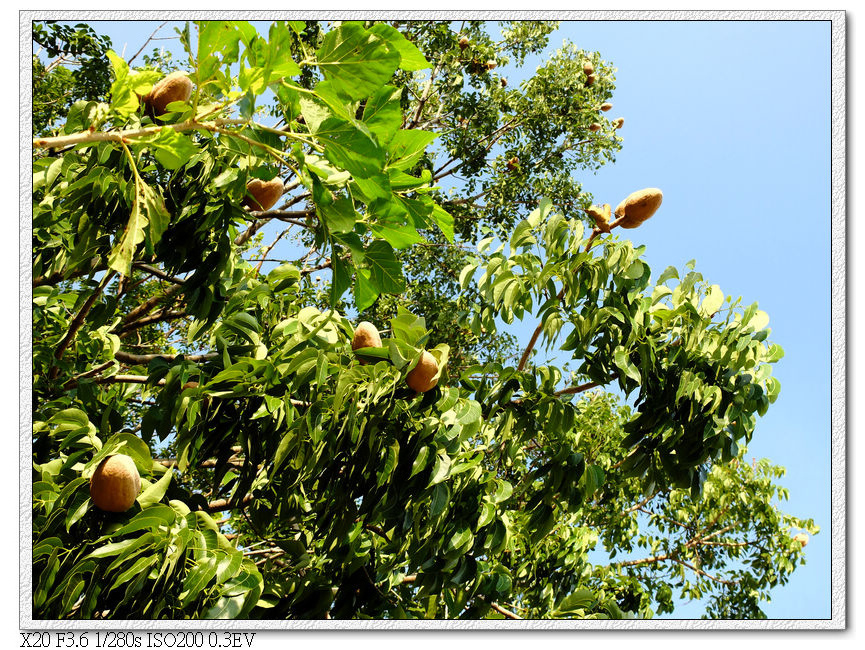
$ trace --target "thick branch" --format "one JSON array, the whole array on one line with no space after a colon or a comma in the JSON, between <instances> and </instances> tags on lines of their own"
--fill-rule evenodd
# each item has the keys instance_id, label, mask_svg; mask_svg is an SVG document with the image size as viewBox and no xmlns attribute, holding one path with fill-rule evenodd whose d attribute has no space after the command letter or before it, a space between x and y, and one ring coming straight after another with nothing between
<instances>
[{"instance_id":1,"label":"thick branch","mask_svg":"<svg viewBox=\"0 0 865 650\"><path fill-rule=\"evenodd\" d=\"M221 499L212 501L207 504L207 512L210 513L222 511L237 508L241 508L254 499L251 494L247 494L239 503L230 499Z\"/></svg>"},{"instance_id":2,"label":"thick branch","mask_svg":"<svg viewBox=\"0 0 865 650\"><path fill-rule=\"evenodd\" d=\"M174 125L163 125L112 132L92 132L86 131L69 135L35 139L33 143L34 148L40 149L49 148L59 148L72 145L102 142L112 142L127 143L131 140L157 134L164 128L169 128L177 132L182 132L202 128L210 130L221 126L247 124L248 120L238 119L218 119L211 122L198 122L191 119Z\"/></svg>"},{"instance_id":3,"label":"thick branch","mask_svg":"<svg viewBox=\"0 0 865 650\"><path fill-rule=\"evenodd\" d=\"M128 365L145 365L156 359L163 359L167 361L172 361L178 357L183 356L185 360L196 362L220 357L217 353L194 355L162 354L150 354L136 355L127 353L122 351L115 352L115 359Z\"/></svg>"}]
</instances>

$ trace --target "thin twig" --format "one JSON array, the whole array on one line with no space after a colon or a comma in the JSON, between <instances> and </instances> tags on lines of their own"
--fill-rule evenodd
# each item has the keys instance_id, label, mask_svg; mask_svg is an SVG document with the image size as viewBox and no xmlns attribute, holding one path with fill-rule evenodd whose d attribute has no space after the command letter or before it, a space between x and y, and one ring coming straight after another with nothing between
<instances>
[{"instance_id":1,"label":"thin twig","mask_svg":"<svg viewBox=\"0 0 865 650\"><path fill-rule=\"evenodd\" d=\"M147 45L154 37L158 31L168 23L168 21L165 21L157 27L144 43L138 51L127 61L127 64L131 64L134 59L142 52Z\"/></svg>"}]
</instances>

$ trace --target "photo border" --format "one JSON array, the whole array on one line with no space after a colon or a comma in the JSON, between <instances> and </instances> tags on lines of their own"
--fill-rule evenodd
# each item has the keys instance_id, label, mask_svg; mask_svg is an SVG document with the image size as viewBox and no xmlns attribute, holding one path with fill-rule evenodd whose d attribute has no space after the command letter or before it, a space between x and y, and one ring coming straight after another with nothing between
<instances>
[{"instance_id":1,"label":"photo border","mask_svg":"<svg viewBox=\"0 0 865 650\"><path fill-rule=\"evenodd\" d=\"M846 12L840 11L769 10L765 11L720 10L497 11L483 10L452 11L330 10L308 11L191 11L20 10L19 17L20 104L19 109L19 427L19 626L28 630L236 630L622 630L846 630L847 594L846 530L847 445L846 436L847 407L846 254L846 134ZM441 20L469 18L479 20L524 19L552 19L575 21L831 21L831 521L831 619L714 620L666 619L599 621L525 619L517 621L479 620L354 621L270 620L45 620L32 618L32 222L32 92L32 47L31 22L37 20L117 21L214 19L224 18L256 20L295 19L339 20L348 18Z\"/></svg>"}]
</instances>

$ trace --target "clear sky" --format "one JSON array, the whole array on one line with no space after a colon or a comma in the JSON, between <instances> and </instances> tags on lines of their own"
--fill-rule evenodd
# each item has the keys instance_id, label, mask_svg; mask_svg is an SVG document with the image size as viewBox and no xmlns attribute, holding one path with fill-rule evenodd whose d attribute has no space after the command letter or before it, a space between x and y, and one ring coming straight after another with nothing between
<instances>
[{"instance_id":1,"label":"clear sky","mask_svg":"<svg viewBox=\"0 0 865 650\"><path fill-rule=\"evenodd\" d=\"M719 284L726 295L742 296L745 304L756 301L770 316L771 340L784 348L785 356L773 369L782 386L780 396L757 426L748 456L769 458L789 471L780 483L790 490L790 500L781 504L784 511L805 518L812 517L822 530L806 547L807 564L796 571L788 585L773 592L773 601L763 607L770 618L828 618L830 614L830 119L830 22L685 21L565 22L550 38L550 52L566 38L585 49L597 51L618 69L609 118L624 117L623 146L615 162L580 180L597 202L616 204L632 190L657 186L665 192L662 208L648 223L629 233L636 244L647 245L646 257L655 277L668 265L680 267L693 258L707 282ZM114 49L130 57L143 43L160 21L131 23L99 22L93 28L112 37ZM507 71L511 85L532 72L539 59L520 71ZM677 609L677 617L700 617L700 607ZM527 322L516 333L526 342L535 323ZM160 35L174 35L167 26ZM153 43L174 46L173 40Z\"/></svg>"}]
</instances>

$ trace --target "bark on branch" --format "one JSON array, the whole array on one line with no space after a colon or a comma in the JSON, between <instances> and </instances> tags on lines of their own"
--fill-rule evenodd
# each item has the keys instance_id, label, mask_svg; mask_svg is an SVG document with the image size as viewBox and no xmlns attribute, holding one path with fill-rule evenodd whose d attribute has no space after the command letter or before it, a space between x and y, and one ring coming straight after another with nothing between
<instances>
[{"instance_id":1,"label":"bark on branch","mask_svg":"<svg viewBox=\"0 0 865 650\"><path fill-rule=\"evenodd\" d=\"M112 142L127 143L131 140L157 134L164 128L169 128L177 132L182 132L202 128L209 129L232 125L248 124L248 120L238 119L219 119L208 122L198 122L191 119L174 125L162 125L137 129L131 129L113 132L92 132L86 131L69 135L33 139L33 146L38 149L59 148L80 144L103 142Z\"/></svg>"}]
</instances>

